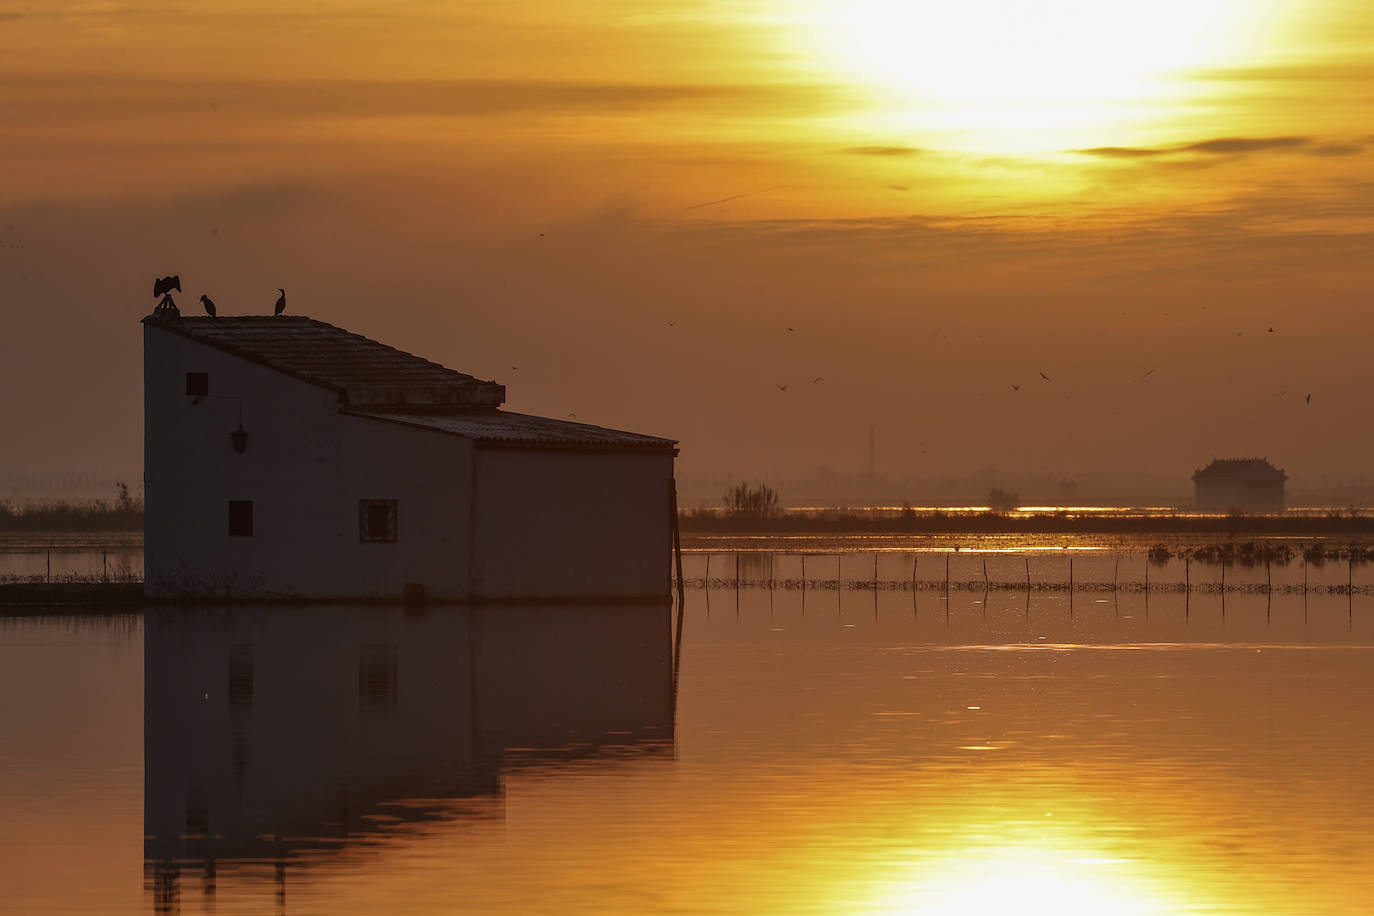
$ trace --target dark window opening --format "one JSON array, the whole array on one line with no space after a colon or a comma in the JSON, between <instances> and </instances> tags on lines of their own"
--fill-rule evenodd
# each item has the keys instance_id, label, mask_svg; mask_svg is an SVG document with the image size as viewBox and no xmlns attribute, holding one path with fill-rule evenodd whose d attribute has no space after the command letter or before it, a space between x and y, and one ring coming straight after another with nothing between
<instances>
[{"instance_id":1,"label":"dark window opening","mask_svg":"<svg viewBox=\"0 0 1374 916\"><path fill-rule=\"evenodd\" d=\"M254 680L254 661L252 645L237 644L230 647L228 662L228 678L227 693L231 717L238 718L251 714L253 702Z\"/></svg>"},{"instance_id":2,"label":"dark window opening","mask_svg":"<svg viewBox=\"0 0 1374 916\"><path fill-rule=\"evenodd\" d=\"M361 542L386 543L393 543L397 541L397 500L359 500L359 536Z\"/></svg>"},{"instance_id":3,"label":"dark window opening","mask_svg":"<svg viewBox=\"0 0 1374 916\"><path fill-rule=\"evenodd\" d=\"M249 500L230 500L228 504L229 536L253 537L253 502Z\"/></svg>"},{"instance_id":4,"label":"dark window opening","mask_svg":"<svg viewBox=\"0 0 1374 916\"><path fill-rule=\"evenodd\" d=\"M384 644L378 645L361 645L359 657L359 705L362 712L370 718L388 718L394 715L397 703L398 681L397 646Z\"/></svg>"},{"instance_id":5,"label":"dark window opening","mask_svg":"<svg viewBox=\"0 0 1374 916\"><path fill-rule=\"evenodd\" d=\"M203 837L209 833L209 819L208 802L205 790L197 786L189 786L186 791L185 810L186 814L185 825L185 833L190 836Z\"/></svg>"},{"instance_id":6,"label":"dark window opening","mask_svg":"<svg viewBox=\"0 0 1374 916\"><path fill-rule=\"evenodd\" d=\"M188 372L186 375L186 395L194 397L204 397L209 395L209 375L205 372Z\"/></svg>"}]
</instances>

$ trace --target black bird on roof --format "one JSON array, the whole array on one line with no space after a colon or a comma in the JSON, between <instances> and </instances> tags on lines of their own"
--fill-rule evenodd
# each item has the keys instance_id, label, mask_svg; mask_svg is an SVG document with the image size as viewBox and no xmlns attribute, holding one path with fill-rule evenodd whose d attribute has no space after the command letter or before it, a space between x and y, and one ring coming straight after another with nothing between
<instances>
[{"instance_id":1,"label":"black bird on roof","mask_svg":"<svg viewBox=\"0 0 1374 916\"><path fill-rule=\"evenodd\" d=\"M200 298L206 312L211 317L216 317L216 308L214 303L208 296L203 294Z\"/></svg>"},{"instance_id":2,"label":"black bird on roof","mask_svg":"<svg viewBox=\"0 0 1374 916\"><path fill-rule=\"evenodd\" d=\"M284 311L286 307L286 298L284 289L279 288L280 295L275 304L274 311L274 315L281 315Z\"/></svg>"},{"instance_id":3,"label":"black bird on roof","mask_svg":"<svg viewBox=\"0 0 1374 916\"><path fill-rule=\"evenodd\" d=\"M179 275L172 275L155 280L153 296L157 298L161 297L173 289L177 292L181 292Z\"/></svg>"}]
</instances>

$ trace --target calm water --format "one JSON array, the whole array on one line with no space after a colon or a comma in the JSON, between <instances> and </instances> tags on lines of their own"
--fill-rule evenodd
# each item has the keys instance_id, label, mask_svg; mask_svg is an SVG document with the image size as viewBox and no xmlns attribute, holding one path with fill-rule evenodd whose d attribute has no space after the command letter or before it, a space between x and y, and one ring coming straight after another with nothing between
<instances>
[{"instance_id":1,"label":"calm water","mask_svg":"<svg viewBox=\"0 0 1374 916\"><path fill-rule=\"evenodd\" d=\"M23 913L474 913L1367 914L1374 903L1374 595L1309 594L1193 593L1092 592L939 590L689 589L676 691L667 607L433 608L421 613L375 608L149 609L144 615L0 619L0 910ZM883 581L910 574L910 559L882 556ZM846 558L845 576L871 575L872 555ZM688 577L703 576L705 555L688 557ZM794 557L766 561L785 575Z\"/></svg>"}]
</instances>

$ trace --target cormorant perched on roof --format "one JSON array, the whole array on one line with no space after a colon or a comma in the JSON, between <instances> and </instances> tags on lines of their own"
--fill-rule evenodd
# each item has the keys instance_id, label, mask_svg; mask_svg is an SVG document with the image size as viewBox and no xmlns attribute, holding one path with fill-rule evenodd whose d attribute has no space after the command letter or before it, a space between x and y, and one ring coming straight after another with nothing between
<instances>
[{"instance_id":1,"label":"cormorant perched on roof","mask_svg":"<svg viewBox=\"0 0 1374 916\"><path fill-rule=\"evenodd\" d=\"M275 304L274 315L279 315L283 313L286 307L286 298L284 289L279 288L280 295Z\"/></svg>"},{"instance_id":2,"label":"cormorant perched on roof","mask_svg":"<svg viewBox=\"0 0 1374 916\"><path fill-rule=\"evenodd\" d=\"M155 280L153 296L156 298L161 297L172 290L181 292L179 275L172 275Z\"/></svg>"},{"instance_id":3,"label":"cormorant perched on roof","mask_svg":"<svg viewBox=\"0 0 1374 916\"><path fill-rule=\"evenodd\" d=\"M209 316L214 318L216 315L216 308L214 302L206 295L201 295L200 300Z\"/></svg>"}]
</instances>

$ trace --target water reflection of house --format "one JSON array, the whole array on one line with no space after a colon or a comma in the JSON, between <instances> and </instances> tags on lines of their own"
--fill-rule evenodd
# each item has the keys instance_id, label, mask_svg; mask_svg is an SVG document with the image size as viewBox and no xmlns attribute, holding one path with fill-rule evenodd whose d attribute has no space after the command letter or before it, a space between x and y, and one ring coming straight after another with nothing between
<instances>
[{"instance_id":1,"label":"water reflection of house","mask_svg":"<svg viewBox=\"0 0 1374 916\"><path fill-rule=\"evenodd\" d=\"M434 820L503 816L503 773L532 760L604 754L670 756L673 730L669 620L661 606L432 608L420 614L387 608L150 609L145 616L145 875L157 909L174 907L184 871L198 875L212 893L217 870L236 864L274 864L279 882L311 856L371 843Z\"/></svg>"},{"instance_id":2,"label":"water reflection of house","mask_svg":"<svg viewBox=\"0 0 1374 916\"><path fill-rule=\"evenodd\" d=\"M290 596L339 599L426 594L437 598L546 599L666 596L675 442L661 438L500 410L506 389L319 321L298 317L182 317L171 309L144 319L145 393L146 577L150 595Z\"/></svg>"},{"instance_id":3,"label":"water reflection of house","mask_svg":"<svg viewBox=\"0 0 1374 916\"><path fill-rule=\"evenodd\" d=\"M1261 512L1282 512L1285 508L1285 485L1287 475L1264 459L1215 459L1206 467L1195 472L1192 479L1195 485L1195 509L1206 510Z\"/></svg>"}]
</instances>

